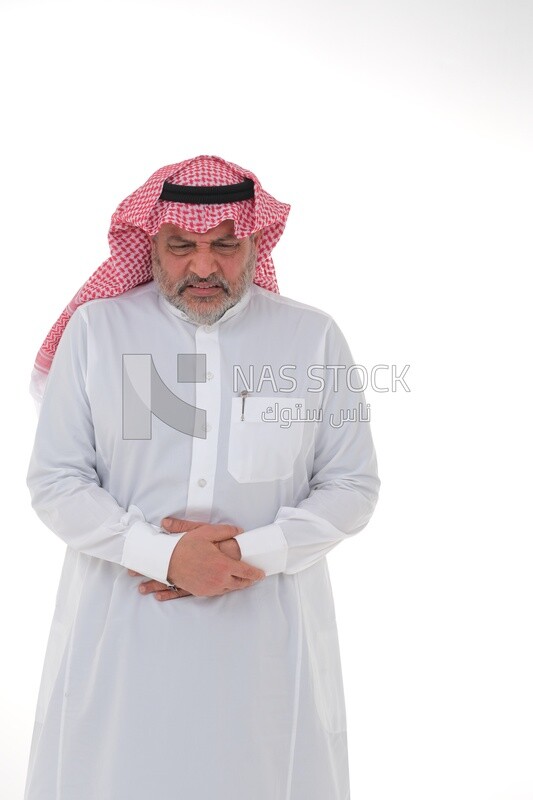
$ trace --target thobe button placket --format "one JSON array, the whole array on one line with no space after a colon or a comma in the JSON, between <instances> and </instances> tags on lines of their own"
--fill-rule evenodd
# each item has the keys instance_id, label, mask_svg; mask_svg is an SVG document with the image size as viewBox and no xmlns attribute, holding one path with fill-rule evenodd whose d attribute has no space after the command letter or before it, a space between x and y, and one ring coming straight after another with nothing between
<instances>
[{"instance_id":1,"label":"thobe button placket","mask_svg":"<svg viewBox=\"0 0 533 800\"><path fill-rule=\"evenodd\" d=\"M190 477L185 518L196 519L200 521L210 521L213 502L215 478L218 455L218 438L217 433L219 429L221 396L220 359L219 339L221 327L218 323L212 326L202 325L197 327L195 335L196 354L205 354L206 362L206 380L195 384L196 399L195 404L197 408L206 410L206 421L203 429L204 437L193 437L192 444Z\"/></svg>"}]
</instances>

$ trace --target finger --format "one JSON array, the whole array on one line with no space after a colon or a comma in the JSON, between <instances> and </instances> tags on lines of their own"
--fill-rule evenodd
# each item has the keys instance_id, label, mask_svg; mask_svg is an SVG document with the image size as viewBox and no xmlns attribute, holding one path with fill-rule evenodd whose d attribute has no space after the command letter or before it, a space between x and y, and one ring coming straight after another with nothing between
<instances>
[{"instance_id":1,"label":"finger","mask_svg":"<svg viewBox=\"0 0 533 800\"><path fill-rule=\"evenodd\" d=\"M262 570L244 562L231 559L232 562L231 573L233 577L237 577L254 581L260 580L266 577L266 573Z\"/></svg>"},{"instance_id":2,"label":"finger","mask_svg":"<svg viewBox=\"0 0 533 800\"><path fill-rule=\"evenodd\" d=\"M170 533L177 533L186 532L205 524L205 523L170 517L162 519L161 526Z\"/></svg>"},{"instance_id":3,"label":"finger","mask_svg":"<svg viewBox=\"0 0 533 800\"><path fill-rule=\"evenodd\" d=\"M162 590L168 589L168 585L158 581L154 580L149 580L151 581L144 582L139 585L139 592L143 594L147 594L156 592Z\"/></svg>"},{"instance_id":4,"label":"finger","mask_svg":"<svg viewBox=\"0 0 533 800\"><path fill-rule=\"evenodd\" d=\"M243 528L226 524L216 524L210 526L207 538L214 543L233 538L237 535L244 532Z\"/></svg>"},{"instance_id":5,"label":"finger","mask_svg":"<svg viewBox=\"0 0 533 800\"><path fill-rule=\"evenodd\" d=\"M155 599L162 602L164 601L181 598L187 596L192 596L191 593L184 590L180 588L176 589L167 589L163 591L160 591L155 594Z\"/></svg>"},{"instance_id":6,"label":"finger","mask_svg":"<svg viewBox=\"0 0 533 800\"><path fill-rule=\"evenodd\" d=\"M128 574L131 576L139 576L142 574L130 569L128 569Z\"/></svg>"}]
</instances>

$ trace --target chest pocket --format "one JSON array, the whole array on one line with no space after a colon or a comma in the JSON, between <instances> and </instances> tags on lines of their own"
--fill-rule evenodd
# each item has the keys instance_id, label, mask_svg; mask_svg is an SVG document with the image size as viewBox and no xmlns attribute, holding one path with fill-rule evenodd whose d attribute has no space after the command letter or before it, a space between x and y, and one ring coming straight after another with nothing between
<instances>
[{"instance_id":1,"label":"chest pocket","mask_svg":"<svg viewBox=\"0 0 533 800\"><path fill-rule=\"evenodd\" d=\"M305 414L305 398L284 398L279 396L273 397L246 397L244 409L244 420L241 419L242 411L242 397L232 397L231 419L228 448L228 471L236 481L243 483L280 480L292 476L294 463L302 447L304 423L297 419Z\"/></svg>"}]
</instances>

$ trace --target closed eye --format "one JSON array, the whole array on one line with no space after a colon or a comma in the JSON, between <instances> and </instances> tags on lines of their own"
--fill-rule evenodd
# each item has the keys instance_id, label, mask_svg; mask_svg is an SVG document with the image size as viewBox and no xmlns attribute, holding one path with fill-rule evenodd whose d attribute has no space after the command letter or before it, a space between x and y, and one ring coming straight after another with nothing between
<instances>
[{"instance_id":1,"label":"closed eye","mask_svg":"<svg viewBox=\"0 0 533 800\"><path fill-rule=\"evenodd\" d=\"M240 246L240 242L222 241L218 241L211 243L211 248L216 251L221 252L228 253L236 251ZM174 254L183 254L188 253L196 249L196 245L193 243L185 242L169 243L168 247Z\"/></svg>"},{"instance_id":2,"label":"closed eye","mask_svg":"<svg viewBox=\"0 0 533 800\"><path fill-rule=\"evenodd\" d=\"M188 252L192 249L194 245L189 243L184 242L184 243L173 244L169 244L169 248L172 252L179 253L183 253Z\"/></svg>"},{"instance_id":3,"label":"closed eye","mask_svg":"<svg viewBox=\"0 0 533 800\"><path fill-rule=\"evenodd\" d=\"M213 244L214 248L220 251L233 251L238 249L240 245L238 242L215 242Z\"/></svg>"}]
</instances>

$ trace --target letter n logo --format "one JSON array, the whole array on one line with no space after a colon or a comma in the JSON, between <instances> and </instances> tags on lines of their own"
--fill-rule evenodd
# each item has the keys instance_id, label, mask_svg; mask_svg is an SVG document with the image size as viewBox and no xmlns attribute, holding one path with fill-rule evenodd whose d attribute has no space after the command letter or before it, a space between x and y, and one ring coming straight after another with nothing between
<instances>
[{"instance_id":1,"label":"letter n logo","mask_svg":"<svg viewBox=\"0 0 533 800\"><path fill-rule=\"evenodd\" d=\"M158 418L168 426L187 435L206 439L206 411L189 404L173 393L165 384L156 369L151 354L123 354L122 384L123 398L123 440L150 440L152 436L152 414ZM178 354L178 382L206 382L206 354Z\"/></svg>"}]
</instances>

